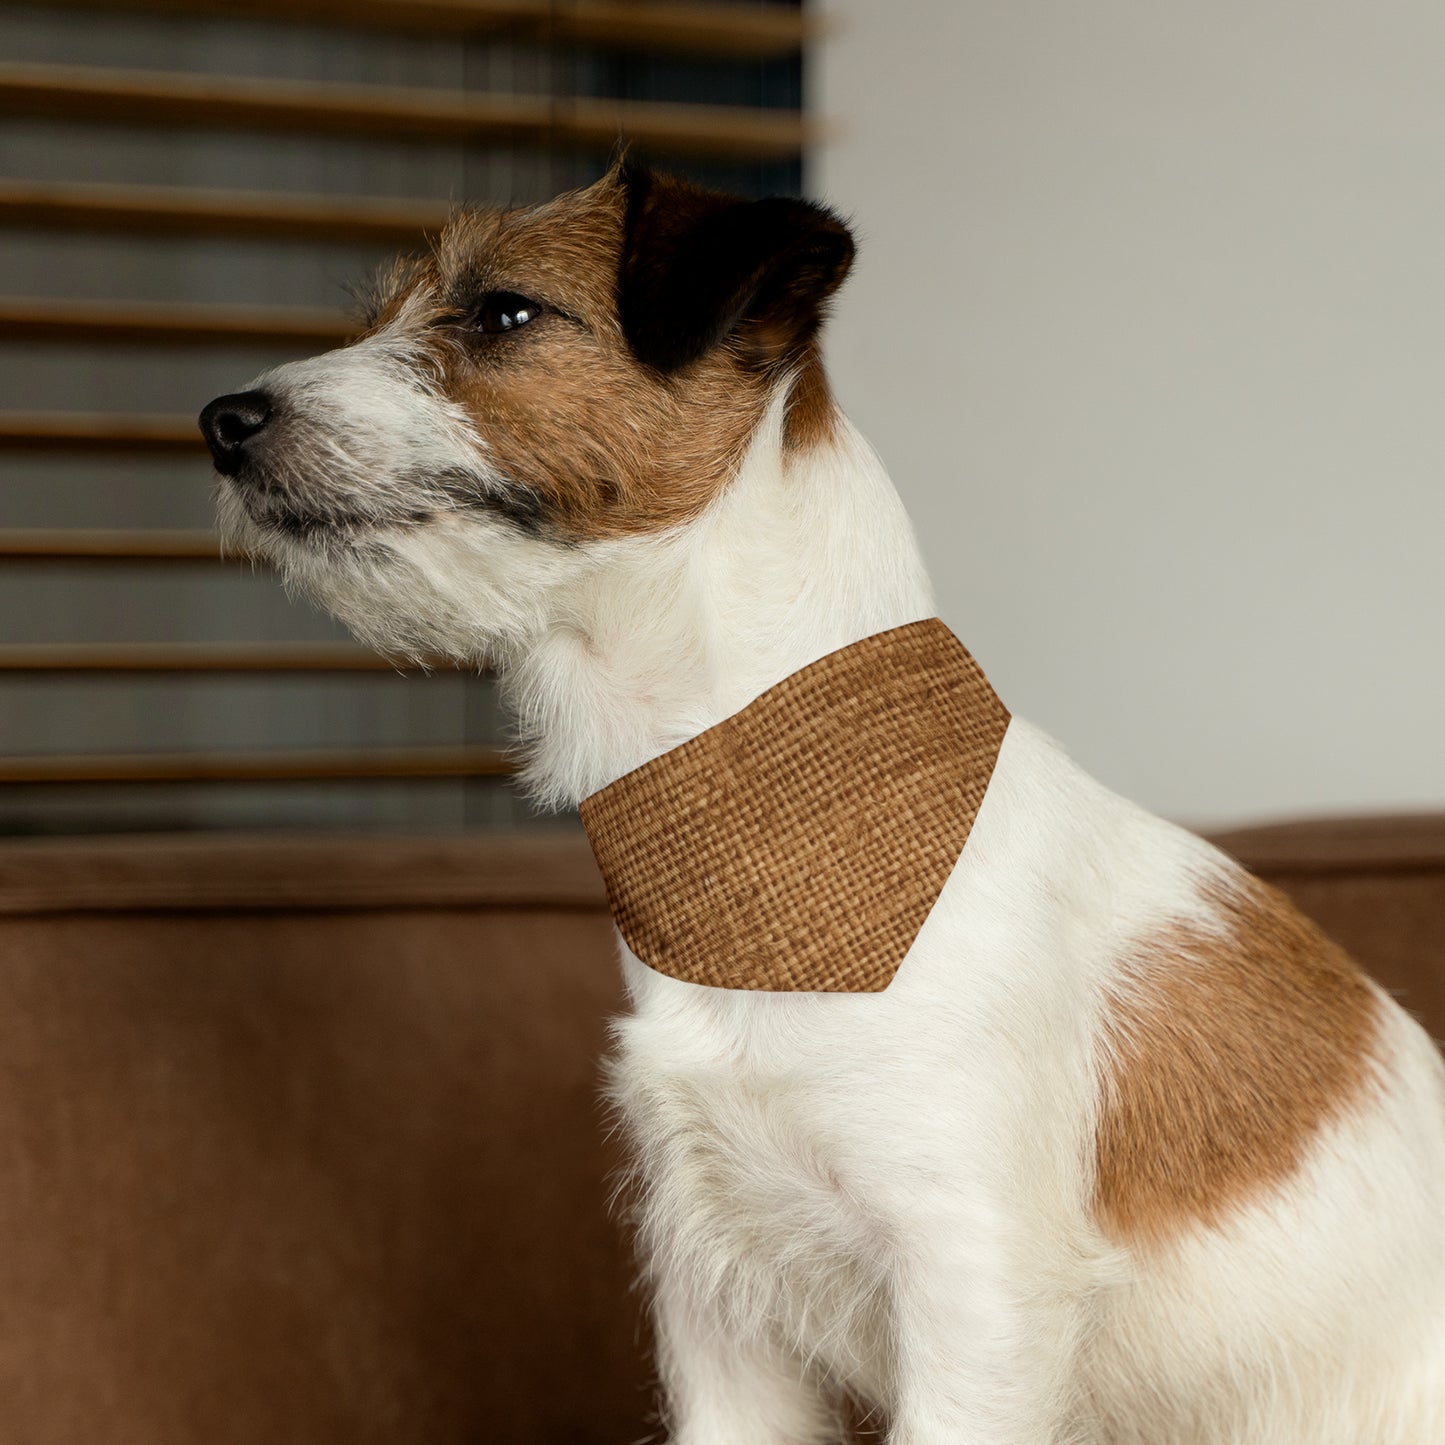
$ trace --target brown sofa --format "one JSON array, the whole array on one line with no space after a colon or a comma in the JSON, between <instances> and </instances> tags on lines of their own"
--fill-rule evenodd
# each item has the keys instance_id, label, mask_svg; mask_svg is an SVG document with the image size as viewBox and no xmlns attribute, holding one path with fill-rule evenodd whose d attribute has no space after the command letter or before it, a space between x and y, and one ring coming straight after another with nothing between
<instances>
[{"instance_id":1,"label":"brown sofa","mask_svg":"<svg viewBox=\"0 0 1445 1445\"><path fill-rule=\"evenodd\" d=\"M606 1215L612 1156L596 1094L608 1015L622 1003L601 889L580 836L505 839L389 840L205 837L0 843L0 1439L31 1445L402 1445L624 1445L655 1431L644 1329L620 1232ZM1303 823L1230 833L1220 841L1292 894L1432 1026L1445 1034L1445 817Z\"/></svg>"}]
</instances>

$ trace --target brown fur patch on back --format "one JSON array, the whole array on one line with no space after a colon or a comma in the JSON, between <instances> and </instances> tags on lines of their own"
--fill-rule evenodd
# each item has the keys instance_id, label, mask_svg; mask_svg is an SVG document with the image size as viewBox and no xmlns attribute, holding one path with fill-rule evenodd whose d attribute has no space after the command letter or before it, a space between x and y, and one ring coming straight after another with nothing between
<instances>
[{"instance_id":1,"label":"brown fur patch on back","mask_svg":"<svg viewBox=\"0 0 1445 1445\"><path fill-rule=\"evenodd\" d=\"M1317 1132L1364 1095L1373 1073L1373 1048L1379 1025L1379 999L1351 960L1274 889L1242 873L1210 894L1221 923L1218 932L1181 922L1139 942L1128 976L1107 1004L1103 1090L1096 1139L1095 1216L1110 1236L1135 1243L1160 1244L1192 1224L1220 1225L1232 1211L1278 1187L1297 1170Z\"/></svg>"}]
</instances>

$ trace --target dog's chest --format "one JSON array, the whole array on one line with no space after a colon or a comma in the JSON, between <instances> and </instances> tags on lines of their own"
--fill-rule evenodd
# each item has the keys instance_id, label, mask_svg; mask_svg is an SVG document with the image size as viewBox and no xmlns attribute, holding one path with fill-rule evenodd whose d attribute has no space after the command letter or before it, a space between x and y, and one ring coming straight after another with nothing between
<instances>
[{"instance_id":1,"label":"dog's chest","mask_svg":"<svg viewBox=\"0 0 1445 1445\"><path fill-rule=\"evenodd\" d=\"M882 1328L883 1250L856 1181L848 1176L847 1103L807 1068L779 1068L779 1052L758 1041L742 1049L724 1049L706 1017L683 1022L671 1009L663 1017L644 1010L619 1026L620 1050L614 1066L614 1088L634 1145L642 1184L641 1213L652 1256L660 1248L694 1279L714 1281L719 1307L791 1342L801 1352L851 1379L875 1377Z\"/></svg>"}]
</instances>

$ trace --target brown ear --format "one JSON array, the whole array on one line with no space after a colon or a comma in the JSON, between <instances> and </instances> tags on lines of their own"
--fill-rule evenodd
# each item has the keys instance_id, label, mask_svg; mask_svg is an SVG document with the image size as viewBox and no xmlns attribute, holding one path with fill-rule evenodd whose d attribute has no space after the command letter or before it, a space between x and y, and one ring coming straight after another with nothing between
<instances>
[{"instance_id":1,"label":"brown ear","mask_svg":"<svg viewBox=\"0 0 1445 1445\"><path fill-rule=\"evenodd\" d=\"M827 300L846 276L856 248L846 225L825 207L785 197L752 201L700 188L677 178L623 162L618 174L626 196L625 230L618 285L619 313L625 337L638 359L666 374L689 364L732 335L737 337L753 361L769 365L796 359L821 324Z\"/></svg>"}]
</instances>

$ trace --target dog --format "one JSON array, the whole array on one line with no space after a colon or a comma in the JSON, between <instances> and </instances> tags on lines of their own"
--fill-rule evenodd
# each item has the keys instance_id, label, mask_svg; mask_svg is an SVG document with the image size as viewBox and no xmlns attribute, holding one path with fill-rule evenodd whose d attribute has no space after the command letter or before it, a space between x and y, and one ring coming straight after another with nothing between
<instances>
[{"instance_id":1,"label":"dog","mask_svg":"<svg viewBox=\"0 0 1445 1445\"><path fill-rule=\"evenodd\" d=\"M617 1023L611 1089L637 1160L639 1245L653 1305L666 1427L675 1445L816 1445L841 1439L850 1400L874 1410L892 1445L1422 1445L1445 1441L1445 1067L1424 1031L1279 896L1200 839L1118 798L1083 773L1040 731L1010 720L970 835L890 984L870 994L715 988L677 979L621 949L632 1013ZM201 424L216 463L222 530L387 653L492 665L517 721L526 783L546 805L574 806L713 729L818 660L935 613L910 523L878 458L834 404L819 355L820 326L855 252L847 225L828 209L793 199L739 200L622 159L598 184L526 210L458 212L431 254L391 271L357 342L272 371L205 408Z\"/></svg>"}]
</instances>

